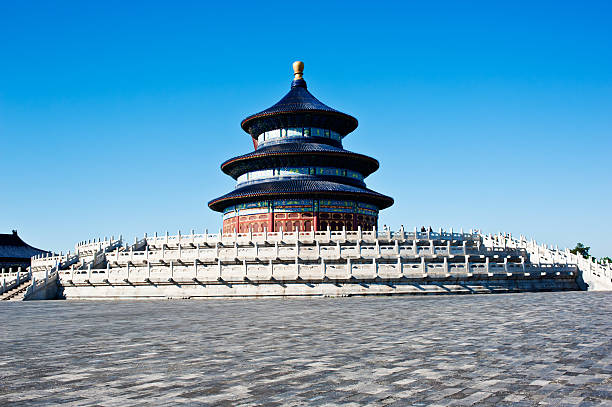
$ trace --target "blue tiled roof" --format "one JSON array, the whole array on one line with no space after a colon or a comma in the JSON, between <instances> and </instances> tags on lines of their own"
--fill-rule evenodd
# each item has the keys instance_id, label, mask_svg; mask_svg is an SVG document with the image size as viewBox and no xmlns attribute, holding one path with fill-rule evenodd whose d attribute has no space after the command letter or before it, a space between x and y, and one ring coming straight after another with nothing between
<instances>
[{"instance_id":1,"label":"blue tiled roof","mask_svg":"<svg viewBox=\"0 0 612 407\"><path fill-rule=\"evenodd\" d=\"M367 176L377 170L379 166L378 161L371 157L346 150L342 148L324 144L309 142L298 142L294 143L283 143L262 147L254 151L228 160L221 165L221 169L227 174L235 178L244 173L256 169L271 168L269 161L282 157L295 156L295 160L307 163L332 166L340 166L358 171L365 176ZM289 161L286 161L282 166L288 165Z\"/></svg>"},{"instance_id":2,"label":"blue tiled roof","mask_svg":"<svg viewBox=\"0 0 612 407\"><path fill-rule=\"evenodd\" d=\"M337 199L340 197L351 197L369 203L376 205L381 209L387 208L393 204L393 199L366 188L360 188L355 186L323 180L299 180L284 180L265 182L244 186L209 202L207 206L216 211L222 211L226 207L240 202L253 200L253 198L261 197L263 199L268 199L277 197L294 196L302 196Z\"/></svg>"},{"instance_id":3,"label":"blue tiled roof","mask_svg":"<svg viewBox=\"0 0 612 407\"><path fill-rule=\"evenodd\" d=\"M242 129L255 137L265 131L283 127L309 126L327 128L345 135L355 130L358 124L357 119L330 107L321 102L308 91L305 80L293 80L291 89L279 102L267 109L248 117L241 122Z\"/></svg>"},{"instance_id":4,"label":"blue tiled roof","mask_svg":"<svg viewBox=\"0 0 612 407\"><path fill-rule=\"evenodd\" d=\"M30 259L32 256L40 254L47 253L46 251L35 248L27 244L18 236L16 232L11 233L13 234L0 234L0 258L13 258Z\"/></svg>"}]
</instances>

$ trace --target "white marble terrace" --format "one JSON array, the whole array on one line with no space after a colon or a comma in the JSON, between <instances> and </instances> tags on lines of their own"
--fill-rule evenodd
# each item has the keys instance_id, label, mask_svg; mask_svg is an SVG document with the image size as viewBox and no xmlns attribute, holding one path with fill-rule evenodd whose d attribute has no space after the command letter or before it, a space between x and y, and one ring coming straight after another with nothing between
<instances>
[{"instance_id":1,"label":"white marble terrace","mask_svg":"<svg viewBox=\"0 0 612 407\"><path fill-rule=\"evenodd\" d=\"M591 289L612 290L612 267L571 254L568 249L560 250L520 237L514 238L508 234L485 235L471 231L467 233L441 230L437 232L406 231L402 228L398 231L323 231L222 234L218 233L186 234L145 236L131 245L124 245L121 239L100 239L76 244L76 253L32 258L32 268L39 280L58 270L61 285L148 284L178 282L242 282L271 280L288 281L365 280L411 278L467 278L480 277L529 278L581 276Z\"/></svg>"}]
</instances>

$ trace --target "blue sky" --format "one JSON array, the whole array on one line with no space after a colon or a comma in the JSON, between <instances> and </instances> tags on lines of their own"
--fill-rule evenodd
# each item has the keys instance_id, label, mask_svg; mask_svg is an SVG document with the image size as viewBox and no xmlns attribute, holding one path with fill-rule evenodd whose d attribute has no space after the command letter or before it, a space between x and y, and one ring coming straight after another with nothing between
<instances>
[{"instance_id":1,"label":"blue sky","mask_svg":"<svg viewBox=\"0 0 612 407\"><path fill-rule=\"evenodd\" d=\"M218 230L222 218L205 204L233 188L235 182L218 169L223 160L252 150L252 143L238 125L244 117L272 105L288 91L292 77L291 62L303 59L309 90L323 102L358 118L361 126L344 140L345 148L374 156L381 162L381 169L366 180L369 187L394 197L396 204L381 213L379 225L478 228L486 232L506 231L565 247L584 241L596 256L612 255L612 24L612 8L608 2L448 2L274 2L135 2L24 2L0 2L0 152L0 229L5 233L15 228L30 245L64 252L80 240L114 234L132 238L145 232Z\"/></svg>"}]
</instances>

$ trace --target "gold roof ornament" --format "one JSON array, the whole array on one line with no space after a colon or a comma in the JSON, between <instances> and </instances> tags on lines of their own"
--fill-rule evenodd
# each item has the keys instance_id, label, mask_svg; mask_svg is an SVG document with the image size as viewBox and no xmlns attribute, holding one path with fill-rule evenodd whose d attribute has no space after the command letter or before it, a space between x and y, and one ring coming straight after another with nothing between
<instances>
[{"instance_id":1,"label":"gold roof ornament","mask_svg":"<svg viewBox=\"0 0 612 407\"><path fill-rule=\"evenodd\" d=\"M294 76L294 80L298 80L303 78L304 63L301 61L295 61L293 64Z\"/></svg>"}]
</instances>

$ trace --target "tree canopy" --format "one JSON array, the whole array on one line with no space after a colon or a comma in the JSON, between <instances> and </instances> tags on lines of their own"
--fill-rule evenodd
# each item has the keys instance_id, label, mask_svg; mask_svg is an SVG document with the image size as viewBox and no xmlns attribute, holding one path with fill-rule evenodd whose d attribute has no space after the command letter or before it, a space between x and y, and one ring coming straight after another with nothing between
<instances>
[{"instance_id":1,"label":"tree canopy","mask_svg":"<svg viewBox=\"0 0 612 407\"><path fill-rule=\"evenodd\" d=\"M591 257L589 254L590 247L585 247L582 243L578 242L575 248L569 251L573 254L578 254L582 255L585 259L587 259Z\"/></svg>"}]
</instances>

